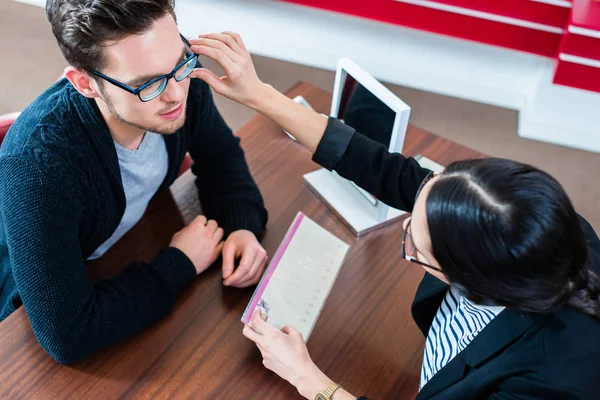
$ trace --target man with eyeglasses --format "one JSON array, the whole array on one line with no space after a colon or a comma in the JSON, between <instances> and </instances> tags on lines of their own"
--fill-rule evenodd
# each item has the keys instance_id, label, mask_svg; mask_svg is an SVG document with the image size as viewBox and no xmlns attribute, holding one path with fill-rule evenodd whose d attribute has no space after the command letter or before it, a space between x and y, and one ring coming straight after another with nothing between
<instances>
[{"instance_id":1,"label":"man with eyeglasses","mask_svg":"<svg viewBox=\"0 0 600 400\"><path fill-rule=\"evenodd\" d=\"M132 336L166 315L183 289L222 255L224 282L225 286L246 287L257 283L264 270L267 255L259 243L267 218L262 197L250 174L241 147L215 107L209 87L202 80L188 78L198 62L186 39L179 35L172 0L48 0L46 8L52 30L67 61L66 77L39 96L15 122L0 151L0 321L23 303L36 337L45 350L60 363L75 363L98 350ZM204 214L174 236L169 247L160 252L152 262L135 262L115 277L94 283L86 276L85 261L99 258L139 221L155 193L168 189L177 176L186 152L191 153L198 192Z\"/></svg>"}]
</instances>

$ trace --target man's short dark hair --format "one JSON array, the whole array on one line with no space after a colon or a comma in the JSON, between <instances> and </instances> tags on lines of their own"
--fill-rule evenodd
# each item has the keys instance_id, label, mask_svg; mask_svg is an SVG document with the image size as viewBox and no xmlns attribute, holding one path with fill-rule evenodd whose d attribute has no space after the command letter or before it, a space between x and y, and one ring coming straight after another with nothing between
<instances>
[{"instance_id":1,"label":"man's short dark hair","mask_svg":"<svg viewBox=\"0 0 600 400\"><path fill-rule=\"evenodd\" d=\"M174 7L175 0L48 0L46 4L47 17L52 27L53 33L65 58L70 65L83 70L100 70L106 66L107 61L102 48L106 42L121 40L130 35L141 34L148 31L154 22L170 14L175 18Z\"/></svg>"}]
</instances>

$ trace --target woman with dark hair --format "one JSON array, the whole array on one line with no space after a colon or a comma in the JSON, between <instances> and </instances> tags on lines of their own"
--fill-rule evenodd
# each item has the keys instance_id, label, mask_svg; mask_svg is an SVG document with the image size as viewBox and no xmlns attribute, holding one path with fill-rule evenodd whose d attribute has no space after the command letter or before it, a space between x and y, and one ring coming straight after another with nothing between
<instances>
[{"instance_id":1,"label":"woman with dark hair","mask_svg":"<svg viewBox=\"0 0 600 400\"><path fill-rule=\"evenodd\" d=\"M438 175L422 167L413 159L391 153L382 145L369 139L333 118L327 119L296 104L258 79L250 58L238 34L210 34L192 42L194 51L217 60L228 74L220 79L207 70L199 69L192 74L211 85L217 92L257 110L279 124L312 152L315 161L349 179L391 206L409 211L412 215L404 221L404 237L398 248L406 259L423 267L427 272L418 289L412 308L413 317L426 338L418 399L600 399L600 374L596 368L600 355L600 316L599 295L600 241L590 225L576 213L564 190L555 179L534 167L503 159L468 160L453 163ZM321 372L312 361L300 334L291 326L279 331L254 316L252 324L256 331L246 326L243 333L256 343L263 356L265 366L290 382L307 399L356 399Z\"/></svg>"}]
</instances>

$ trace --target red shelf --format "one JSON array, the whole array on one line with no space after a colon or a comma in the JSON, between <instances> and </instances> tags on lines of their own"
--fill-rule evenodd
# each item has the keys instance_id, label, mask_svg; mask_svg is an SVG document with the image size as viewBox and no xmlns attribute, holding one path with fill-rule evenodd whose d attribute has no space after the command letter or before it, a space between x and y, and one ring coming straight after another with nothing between
<instances>
[{"instance_id":1,"label":"red shelf","mask_svg":"<svg viewBox=\"0 0 600 400\"><path fill-rule=\"evenodd\" d=\"M541 24L560 28L564 28L568 22L570 14L570 8L527 0L434 0L436 2L484 12L496 15L508 17Z\"/></svg>"},{"instance_id":2,"label":"red shelf","mask_svg":"<svg viewBox=\"0 0 600 400\"><path fill-rule=\"evenodd\" d=\"M593 67L559 60L557 66L553 82L558 84L600 93L600 68Z\"/></svg>"},{"instance_id":3,"label":"red shelf","mask_svg":"<svg viewBox=\"0 0 600 400\"><path fill-rule=\"evenodd\" d=\"M570 23L575 26L593 30L600 31L600 1L594 0L574 0L572 8L572 15Z\"/></svg>"},{"instance_id":4,"label":"red shelf","mask_svg":"<svg viewBox=\"0 0 600 400\"><path fill-rule=\"evenodd\" d=\"M560 49L560 53L565 53L571 55L598 60L600 60L600 39L571 33L567 32L563 37Z\"/></svg>"},{"instance_id":5,"label":"red shelf","mask_svg":"<svg viewBox=\"0 0 600 400\"><path fill-rule=\"evenodd\" d=\"M391 0L372 0L368 2L361 0L283 0L288 2L348 14L378 21L400 25L435 33L536 54L549 57L555 57L559 46L561 37L560 33L555 33L483 19Z\"/></svg>"},{"instance_id":6,"label":"red shelf","mask_svg":"<svg viewBox=\"0 0 600 400\"><path fill-rule=\"evenodd\" d=\"M600 0L573 0L571 8L529 0L422 0L418 5L392 0L282 0L289 2L351 15L482 43L498 46L553 58L558 58L558 52L594 60L600 60ZM581 59L581 65L576 58L567 62L558 60L554 82L563 85L600 92L600 69L586 64L591 64ZM588 29L593 31L575 33L567 31L569 26Z\"/></svg>"}]
</instances>

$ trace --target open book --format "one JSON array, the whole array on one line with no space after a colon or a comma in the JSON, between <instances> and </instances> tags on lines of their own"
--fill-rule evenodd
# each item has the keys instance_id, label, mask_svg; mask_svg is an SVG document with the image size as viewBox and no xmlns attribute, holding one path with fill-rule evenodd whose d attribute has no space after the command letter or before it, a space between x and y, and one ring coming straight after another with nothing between
<instances>
[{"instance_id":1,"label":"open book","mask_svg":"<svg viewBox=\"0 0 600 400\"><path fill-rule=\"evenodd\" d=\"M243 315L242 322L249 324L255 310L260 310L262 318L272 326L279 329L289 324L301 332L305 341L307 341L338 274L349 246L303 214L298 213L267 269Z\"/></svg>"}]
</instances>

